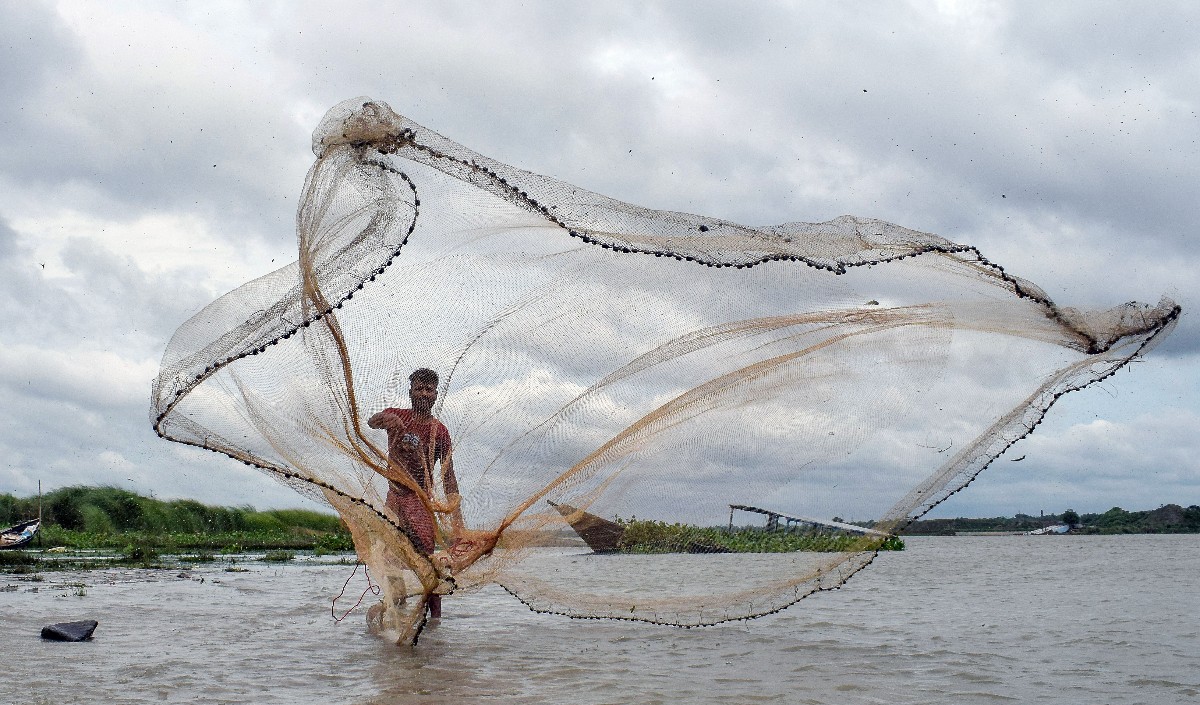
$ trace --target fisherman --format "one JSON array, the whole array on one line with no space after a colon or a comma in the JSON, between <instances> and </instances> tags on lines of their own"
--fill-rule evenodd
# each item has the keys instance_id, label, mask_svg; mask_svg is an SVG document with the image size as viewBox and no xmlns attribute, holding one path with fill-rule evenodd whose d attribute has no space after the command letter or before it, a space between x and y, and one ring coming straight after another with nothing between
<instances>
[{"instance_id":1,"label":"fisherman","mask_svg":"<svg viewBox=\"0 0 1200 705\"><path fill-rule=\"evenodd\" d=\"M387 408L371 417L367 424L372 428L386 430L388 435L388 456L392 470L406 472L413 482L425 492L435 507L444 507L449 512L454 537L461 535L464 529L458 485L453 469L450 431L431 413L438 394L439 378L435 370L420 367L409 376L409 393L411 409ZM389 487L385 507L405 528L416 549L426 556L433 557L436 549L436 523L433 514L419 495L403 483L389 477ZM429 616L435 619L441 618L441 595L431 593L426 600ZM439 466L442 486L446 500L444 504L434 500L434 465Z\"/></svg>"}]
</instances>

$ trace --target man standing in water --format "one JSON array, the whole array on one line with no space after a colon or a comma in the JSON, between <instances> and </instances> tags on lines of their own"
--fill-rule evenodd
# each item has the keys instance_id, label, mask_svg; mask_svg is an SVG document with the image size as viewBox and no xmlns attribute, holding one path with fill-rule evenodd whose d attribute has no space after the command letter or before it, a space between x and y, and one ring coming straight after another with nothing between
<instances>
[{"instance_id":1,"label":"man standing in water","mask_svg":"<svg viewBox=\"0 0 1200 705\"><path fill-rule=\"evenodd\" d=\"M432 369L420 368L409 376L411 409L387 408L368 419L370 428L387 430L389 460L394 469L404 471L434 502L434 465L440 465L441 478L455 538L463 534L464 526L460 506L461 500L451 458L451 441L449 431L431 412L438 395L439 376ZM385 506L409 532L415 548L426 556L432 556L436 548L436 524L433 514L415 491L390 478ZM441 618L441 595L430 594L427 603L430 618Z\"/></svg>"}]
</instances>

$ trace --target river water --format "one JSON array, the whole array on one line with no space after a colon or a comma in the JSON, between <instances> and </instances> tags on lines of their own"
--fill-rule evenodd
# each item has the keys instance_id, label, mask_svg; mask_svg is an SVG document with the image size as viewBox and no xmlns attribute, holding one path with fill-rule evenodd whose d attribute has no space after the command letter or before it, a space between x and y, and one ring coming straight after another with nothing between
<instances>
[{"instance_id":1,"label":"river water","mask_svg":"<svg viewBox=\"0 0 1200 705\"><path fill-rule=\"evenodd\" d=\"M889 703L1200 703L1200 536L907 537L908 551L884 554L840 590L814 596L776 615L741 623L692 630L534 614L498 587L446 599L446 617L413 648L399 648L367 634L361 613L334 625L329 604L350 574L350 565L241 563L249 572L230 573L218 562L179 576L179 571L122 570L44 574L40 583L0 574L0 703L453 703ZM78 619L99 620L94 641L73 644L41 641L42 625ZM351 605L365 585L358 573L347 592Z\"/></svg>"}]
</instances>

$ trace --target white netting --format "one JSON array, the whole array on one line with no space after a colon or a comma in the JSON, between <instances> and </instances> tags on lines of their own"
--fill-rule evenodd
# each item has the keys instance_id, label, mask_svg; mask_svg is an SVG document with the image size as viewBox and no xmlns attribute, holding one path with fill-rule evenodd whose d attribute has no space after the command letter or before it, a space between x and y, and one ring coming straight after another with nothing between
<instances>
[{"instance_id":1,"label":"white netting","mask_svg":"<svg viewBox=\"0 0 1200 705\"><path fill-rule=\"evenodd\" d=\"M602 567L572 562L570 551L541 548L569 534L567 519L590 515L702 527L724 526L731 505L753 505L800 517L845 518L891 533L963 487L1007 447L1029 433L1058 397L1111 374L1164 337L1180 313L1172 301L1092 313L1059 308L1032 284L1011 276L970 247L866 217L753 228L712 218L640 208L487 159L395 114L383 104L359 98L331 109L313 139L318 160L309 173L298 215L299 260L221 297L180 328L167 349L153 393L152 421L162 437L226 453L336 507L351 528L357 549L388 593L371 620L407 640L418 630L426 597L497 581L536 610L690 625L756 616L783 608L815 590L837 586L871 560L882 538L866 533L832 551L796 550L755 556L757 568L730 579L719 554L615 555ZM366 422L384 407L407 406L408 374L423 366L441 373L434 414L449 429L466 531L456 529L441 480L423 488L404 480L403 464L388 456L388 436ZM388 476L417 498L438 527L436 553L414 547L414 517L387 506Z\"/></svg>"}]
</instances>

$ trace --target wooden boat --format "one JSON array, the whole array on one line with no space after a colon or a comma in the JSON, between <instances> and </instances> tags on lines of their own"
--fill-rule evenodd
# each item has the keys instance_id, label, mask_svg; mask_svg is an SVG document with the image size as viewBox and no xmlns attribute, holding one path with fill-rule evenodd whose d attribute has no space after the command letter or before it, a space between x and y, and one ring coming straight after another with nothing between
<instances>
[{"instance_id":1,"label":"wooden boat","mask_svg":"<svg viewBox=\"0 0 1200 705\"><path fill-rule=\"evenodd\" d=\"M41 523L40 519L35 519L17 524L0 532L0 550L20 548L30 543L39 529Z\"/></svg>"},{"instance_id":2,"label":"wooden boat","mask_svg":"<svg viewBox=\"0 0 1200 705\"><path fill-rule=\"evenodd\" d=\"M620 541L624 533L624 527L616 523L566 504L558 504L548 500L546 501L561 514L575 531L595 553L612 553L619 550Z\"/></svg>"},{"instance_id":3,"label":"wooden boat","mask_svg":"<svg viewBox=\"0 0 1200 705\"><path fill-rule=\"evenodd\" d=\"M617 523L565 504L558 504L548 500L546 502L559 512L573 529L596 554L616 553L621 551L621 541L624 535L625 527ZM730 549L702 540L690 539L678 545L659 547L663 553L729 553Z\"/></svg>"}]
</instances>

